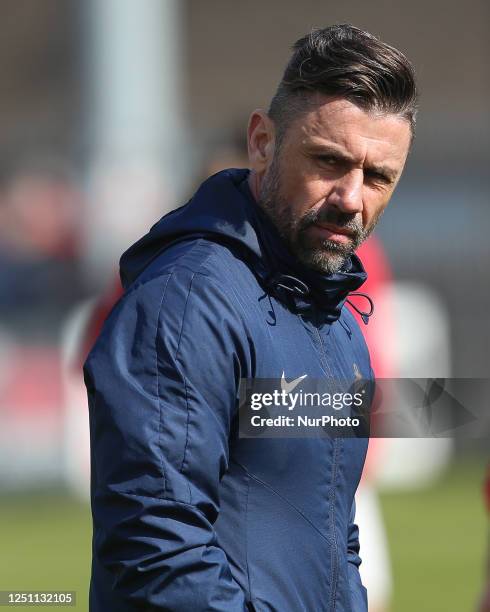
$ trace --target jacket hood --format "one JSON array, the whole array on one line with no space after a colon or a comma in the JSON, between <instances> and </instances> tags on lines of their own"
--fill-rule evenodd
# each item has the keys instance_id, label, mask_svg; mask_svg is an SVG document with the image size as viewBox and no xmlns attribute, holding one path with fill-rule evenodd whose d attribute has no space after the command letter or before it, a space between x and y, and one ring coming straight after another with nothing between
<instances>
[{"instance_id":1,"label":"jacket hood","mask_svg":"<svg viewBox=\"0 0 490 612\"><path fill-rule=\"evenodd\" d=\"M342 269L334 274L324 275L303 266L290 254L273 224L256 203L248 186L248 170L229 169L218 173L206 180L187 204L165 215L152 227L150 231L123 254L120 261L120 272L123 288L127 288L160 253L177 242L197 238L204 238L227 245L235 254L246 261L265 288L279 299L300 312L308 311L315 303L331 321L337 319L349 293L359 288L368 277L358 257L354 254L346 261ZM372 301L370 313L363 313L366 322L372 311Z\"/></svg>"}]
</instances>

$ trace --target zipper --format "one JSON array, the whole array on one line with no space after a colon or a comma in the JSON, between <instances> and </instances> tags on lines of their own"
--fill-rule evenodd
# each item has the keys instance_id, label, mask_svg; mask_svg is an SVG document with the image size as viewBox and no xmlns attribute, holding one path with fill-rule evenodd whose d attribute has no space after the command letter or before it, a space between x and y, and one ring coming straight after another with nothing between
<instances>
[{"instance_id":1,"label":"zipper","mask_svg":"<svg viewBox=\"0 0 490 612\"><path fill-rule=\"evenodd\" d=\"M337 483L340 467L340 457L343 447L341 438L332 438L332 461L331 470L330 493L328 501L330 522L329 526L331 545L330 561L331 565L330 577L331 578L329 608L329 612L335 612L336 608L339 570L339 552L338 537L336 519ZM314 332L319 348L319 352L322 368L327 376L331 379L332 383L336 386L337 381L333 374L332 365L327 357L327 351L324 339L320 331L320 312L315 308L314 328ZM343 378L343 370L339 362L339 379Z\"/></svg>"}]
</instances>

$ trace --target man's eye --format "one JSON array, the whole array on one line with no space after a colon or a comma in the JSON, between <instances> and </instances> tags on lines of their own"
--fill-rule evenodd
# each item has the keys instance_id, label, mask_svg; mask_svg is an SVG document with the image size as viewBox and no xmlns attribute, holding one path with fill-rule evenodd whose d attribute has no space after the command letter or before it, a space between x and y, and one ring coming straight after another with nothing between
<instances>
[{"instance_id":1,"label":"man's eye","mask_svg":"<svg viewBox=\"0 0 490 612\"><path fill-rule=\"evenodd\" d=\"M390 185L392 181L391 180L391 179L383 174L376 172L372 171L365 171L364 175L365 177L369 182L378 183L386 185Z\"/></svg>"},{"instance_id":2,"label":"man's eye","mask_svg":"<svg viewBox=\"0 0 490 612\"><path fill-rule=\"evenodd\" d=\"M338 159L334 157L330 156L323 156L323 155L317 157L318 161L319 161L324 164L329 165L335 165L338 163Z\"/></svg>"}]
</instances>

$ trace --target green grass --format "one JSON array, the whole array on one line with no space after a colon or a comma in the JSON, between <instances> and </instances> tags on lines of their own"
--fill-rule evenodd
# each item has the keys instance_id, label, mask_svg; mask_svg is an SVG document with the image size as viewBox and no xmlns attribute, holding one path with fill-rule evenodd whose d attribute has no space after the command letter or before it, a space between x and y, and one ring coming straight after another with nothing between
<instances>
[{"instance_id":1,"label":"green grass","mask_svg":"<svg viewBox=\"0 0 490 612\"><path fill-rule=\"evenodd\" d=\"M415 492L386 494L382 496L382 505L390 544L395 586L393 612L473 612L482 584L487 542L487 524L482 497L482 485L486 464L465 462L455 465L434 485L424 490Z\"/></svg>"},{"instance_id":2,"label":"green grass","mask_svg":"<svg viewBox=\"0 0 490 612\"><path fill-rule=\"evenodd\" d=\"M485 467L484 463L467 462L456 464L431 488L416 492L383 494L382 501L390 543L395 583L394 605L391 612L469 612L473 610L481 586L485 553L487 526L481 495L481 486ZM0 590L77 590L77 607L56 607L60 610L88 610L87 596L90 568L90 549L91 527L89 507L74 500L62 493L0 497ZM32 607L16 607L17 610L32 610Z\"/></svg>"},{"instance_id":3,"label":"green grass","mask_svg":"<svg viewBox=\"0 0 490 612\"><path fill-rule=\"evenodd\" d=\"M0 590L55 590L76 591L77 606L43 607L39 609L75 610L88 611L88 587L90 570L91 522L89 506L75 501L63 494L49 494L4 497L0 499ZM33 610L33 607L15 606L16 610Z\"/></svg>"}]
</instances>

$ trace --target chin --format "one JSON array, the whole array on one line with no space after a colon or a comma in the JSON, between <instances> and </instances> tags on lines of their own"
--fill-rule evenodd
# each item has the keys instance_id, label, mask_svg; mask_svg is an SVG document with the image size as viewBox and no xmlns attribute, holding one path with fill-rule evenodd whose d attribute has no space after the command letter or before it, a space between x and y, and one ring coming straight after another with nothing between
<instances>
[{"instance_id":1,"label":"chin","mask_svg":"<svg viewBox=\"0 0 490 612\"><path fill-rule=\"evenodd\" d=\"M311 251L304 252L298 257L303 264L307 267L315 270L324 274L332 274L338 272L342 267L346 260L350 257L351 253L343 253L328 251L324 249L319 249Z\"/></svg>"}]
</instances>

